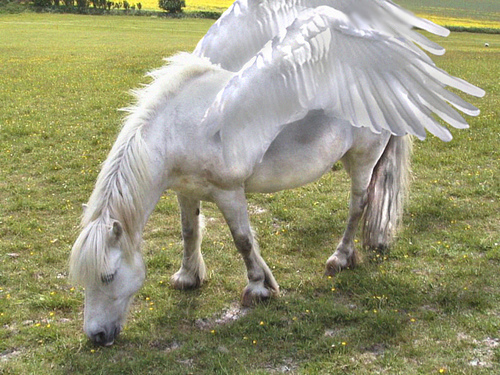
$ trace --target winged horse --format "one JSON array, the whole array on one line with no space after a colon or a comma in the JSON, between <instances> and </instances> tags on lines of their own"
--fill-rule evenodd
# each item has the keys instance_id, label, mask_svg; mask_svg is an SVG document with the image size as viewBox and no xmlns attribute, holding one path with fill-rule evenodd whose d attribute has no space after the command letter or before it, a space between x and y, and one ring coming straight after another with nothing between
<instances>
[{"instance_id":1,"label":"winged horse","mask_svg":"<svg viewBox=\"0 0 500 375\"><path fill-rule=\"evenodd\" d=\"M362 216L364 246L379 249L389 246L401 214L410 157L411 135L424 140L427 131L445 141L451 140L451 133L437 121L437 116L454 128L467 128L467 122L455 109L471 116L479 115L479 110L445 88L451 87L477 97L484 96L484 91L438 68L423 50L440 55L444 49L412 29L419 28L440 36L448 36L448 30L418 17L387 0L237 0L208 31L192 54L182 53L168 59L167 65L150 73L153 83L136 92L137 102L130 108L122 129L102 168L81 220L81 232L72 249L69 266L73 279L85 286L84 331L95 344L112 345L122 328L131 299L145 281L145 268L140 249L143 228L158 201L166 189L175 190L180 205L184 251L181 268L171 278L173 288L184 289L199 287L207 275L200 247L203 224L200 201L215 201L226 221L247 268L248 284L242 294L242 304L249 305L278 293L279 287L270 269L262 257L250 225L245 194L249 192L273 192L297 187L314 181L330 170L334 163L341 159L352 181L349 215L346 230L335 251L326 262L326 272L330 275L356 264L355 233Z\"/></svg>"}]
</instances>

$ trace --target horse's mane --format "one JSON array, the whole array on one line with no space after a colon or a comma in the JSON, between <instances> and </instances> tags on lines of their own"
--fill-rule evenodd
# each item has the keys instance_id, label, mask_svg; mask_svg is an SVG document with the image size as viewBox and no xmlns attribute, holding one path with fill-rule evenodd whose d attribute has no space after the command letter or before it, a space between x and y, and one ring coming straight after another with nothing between
<instances>
[{"instance_id":1,"label":"horse's mane","mask_svg":"<svg viewBox=\"0 0 500 375\"><path fill-rule=\"evenodd\" d=\"M107 247L107 239L114 222L118 221L123 227L123 234L120 239L120 246L126 258L130 258L139 248L144 221L145 209L144 204L146 196L151 190L150 159L148 148L142 131L160 109L166 105L170 97L179 91L185 81L190 78L212 69L219 69L204 58L197 57L186 53L182 53L168 59L169 64L148 74L154 81L143 88L132 92L137 102L131 107L124 109L127 113L122 129L99 173L96 183L81 220L81 232L73 247L70 260L70 273L76 282L84 284L88 281L97 280L104 274L108 274Z\"/></svg>"}]
</instances>

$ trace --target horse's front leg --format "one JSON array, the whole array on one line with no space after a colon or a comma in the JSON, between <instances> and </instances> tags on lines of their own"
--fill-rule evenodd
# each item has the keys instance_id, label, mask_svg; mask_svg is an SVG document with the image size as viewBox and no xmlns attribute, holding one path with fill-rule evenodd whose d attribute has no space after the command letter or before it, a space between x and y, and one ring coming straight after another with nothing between
<instances>
[{"instance_id":1,"label":"horse's front leg","mask_svg":"<svg viewBox=\"0 0 500 375\"><path fill-rule=\"evenodd\" d=\"M185 290L199 287L204 281L206 274L206 270L205 265L201 251L202 231L203 231L204 221L200 211L200 201L180 195L178 195L178 200L181 212L182 231L184 250L182 264L178 272L172 276L171 281L174 288Z\"/></svg>"},{"instance_id":2,"label":"horse's front leg","mask_svg":"<svg viewBox=\"0 0 500 375\"><path fill-rule=\"evenodd\" d=\"M271 271L261 256L257 242L254 237L249 221L247 210L247 205L245 195L243 189L236 191L226 191L219 193L216 199L216 203L223 214L232 234L235 245L243 258L247 269L248 283L243 292L242 299L242 305L247 306L251 305L256 302L270 298L274 294L279 294L279 287Z\"/></svg>"}]
</instances>

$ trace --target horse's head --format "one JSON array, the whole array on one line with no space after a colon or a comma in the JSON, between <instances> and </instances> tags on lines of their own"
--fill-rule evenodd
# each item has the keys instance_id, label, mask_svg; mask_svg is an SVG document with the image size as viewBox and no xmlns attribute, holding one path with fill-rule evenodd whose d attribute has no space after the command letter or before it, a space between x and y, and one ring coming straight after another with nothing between
<instances>
[{"instance_id":1,"label":"horse's head","mask_svg":"<svg viewBox=\"0 0 500 375\"><path fill-rule=\"evenodd\" d=\"M115 339L122 329L132 297L141 287L145 278L145 267L139 249L131 249L132 243L119 222L98 219L89 224L82 232L73 246L70 263L70 269L73 279L85 287L84 330L87 336L96 344L107 346L112 345Z\"/></svg>"}]
</instances>

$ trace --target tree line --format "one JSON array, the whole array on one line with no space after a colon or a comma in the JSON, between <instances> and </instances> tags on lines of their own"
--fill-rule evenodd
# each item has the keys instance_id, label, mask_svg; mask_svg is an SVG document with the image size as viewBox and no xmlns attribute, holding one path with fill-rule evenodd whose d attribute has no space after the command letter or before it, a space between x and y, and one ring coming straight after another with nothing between
<instances>
[{"instance_id":1,"label":"tree line","mask_svg":"<svg viewBox=\"0 0 500 375\"><path fill-rule=\"evenodd\" d=\"M82 11L92 9L103 12L104 11L118 10L122 9L128 11L142 10L142 4L139 2L135 3L125 0L120 1L100 0L32 0L32 5L38 8L65 8L69 10L75 8ZM159 8L164 10L169 13L180 13L186 5L184 0L158 0Z\"/></svg>"}]
</instances>

